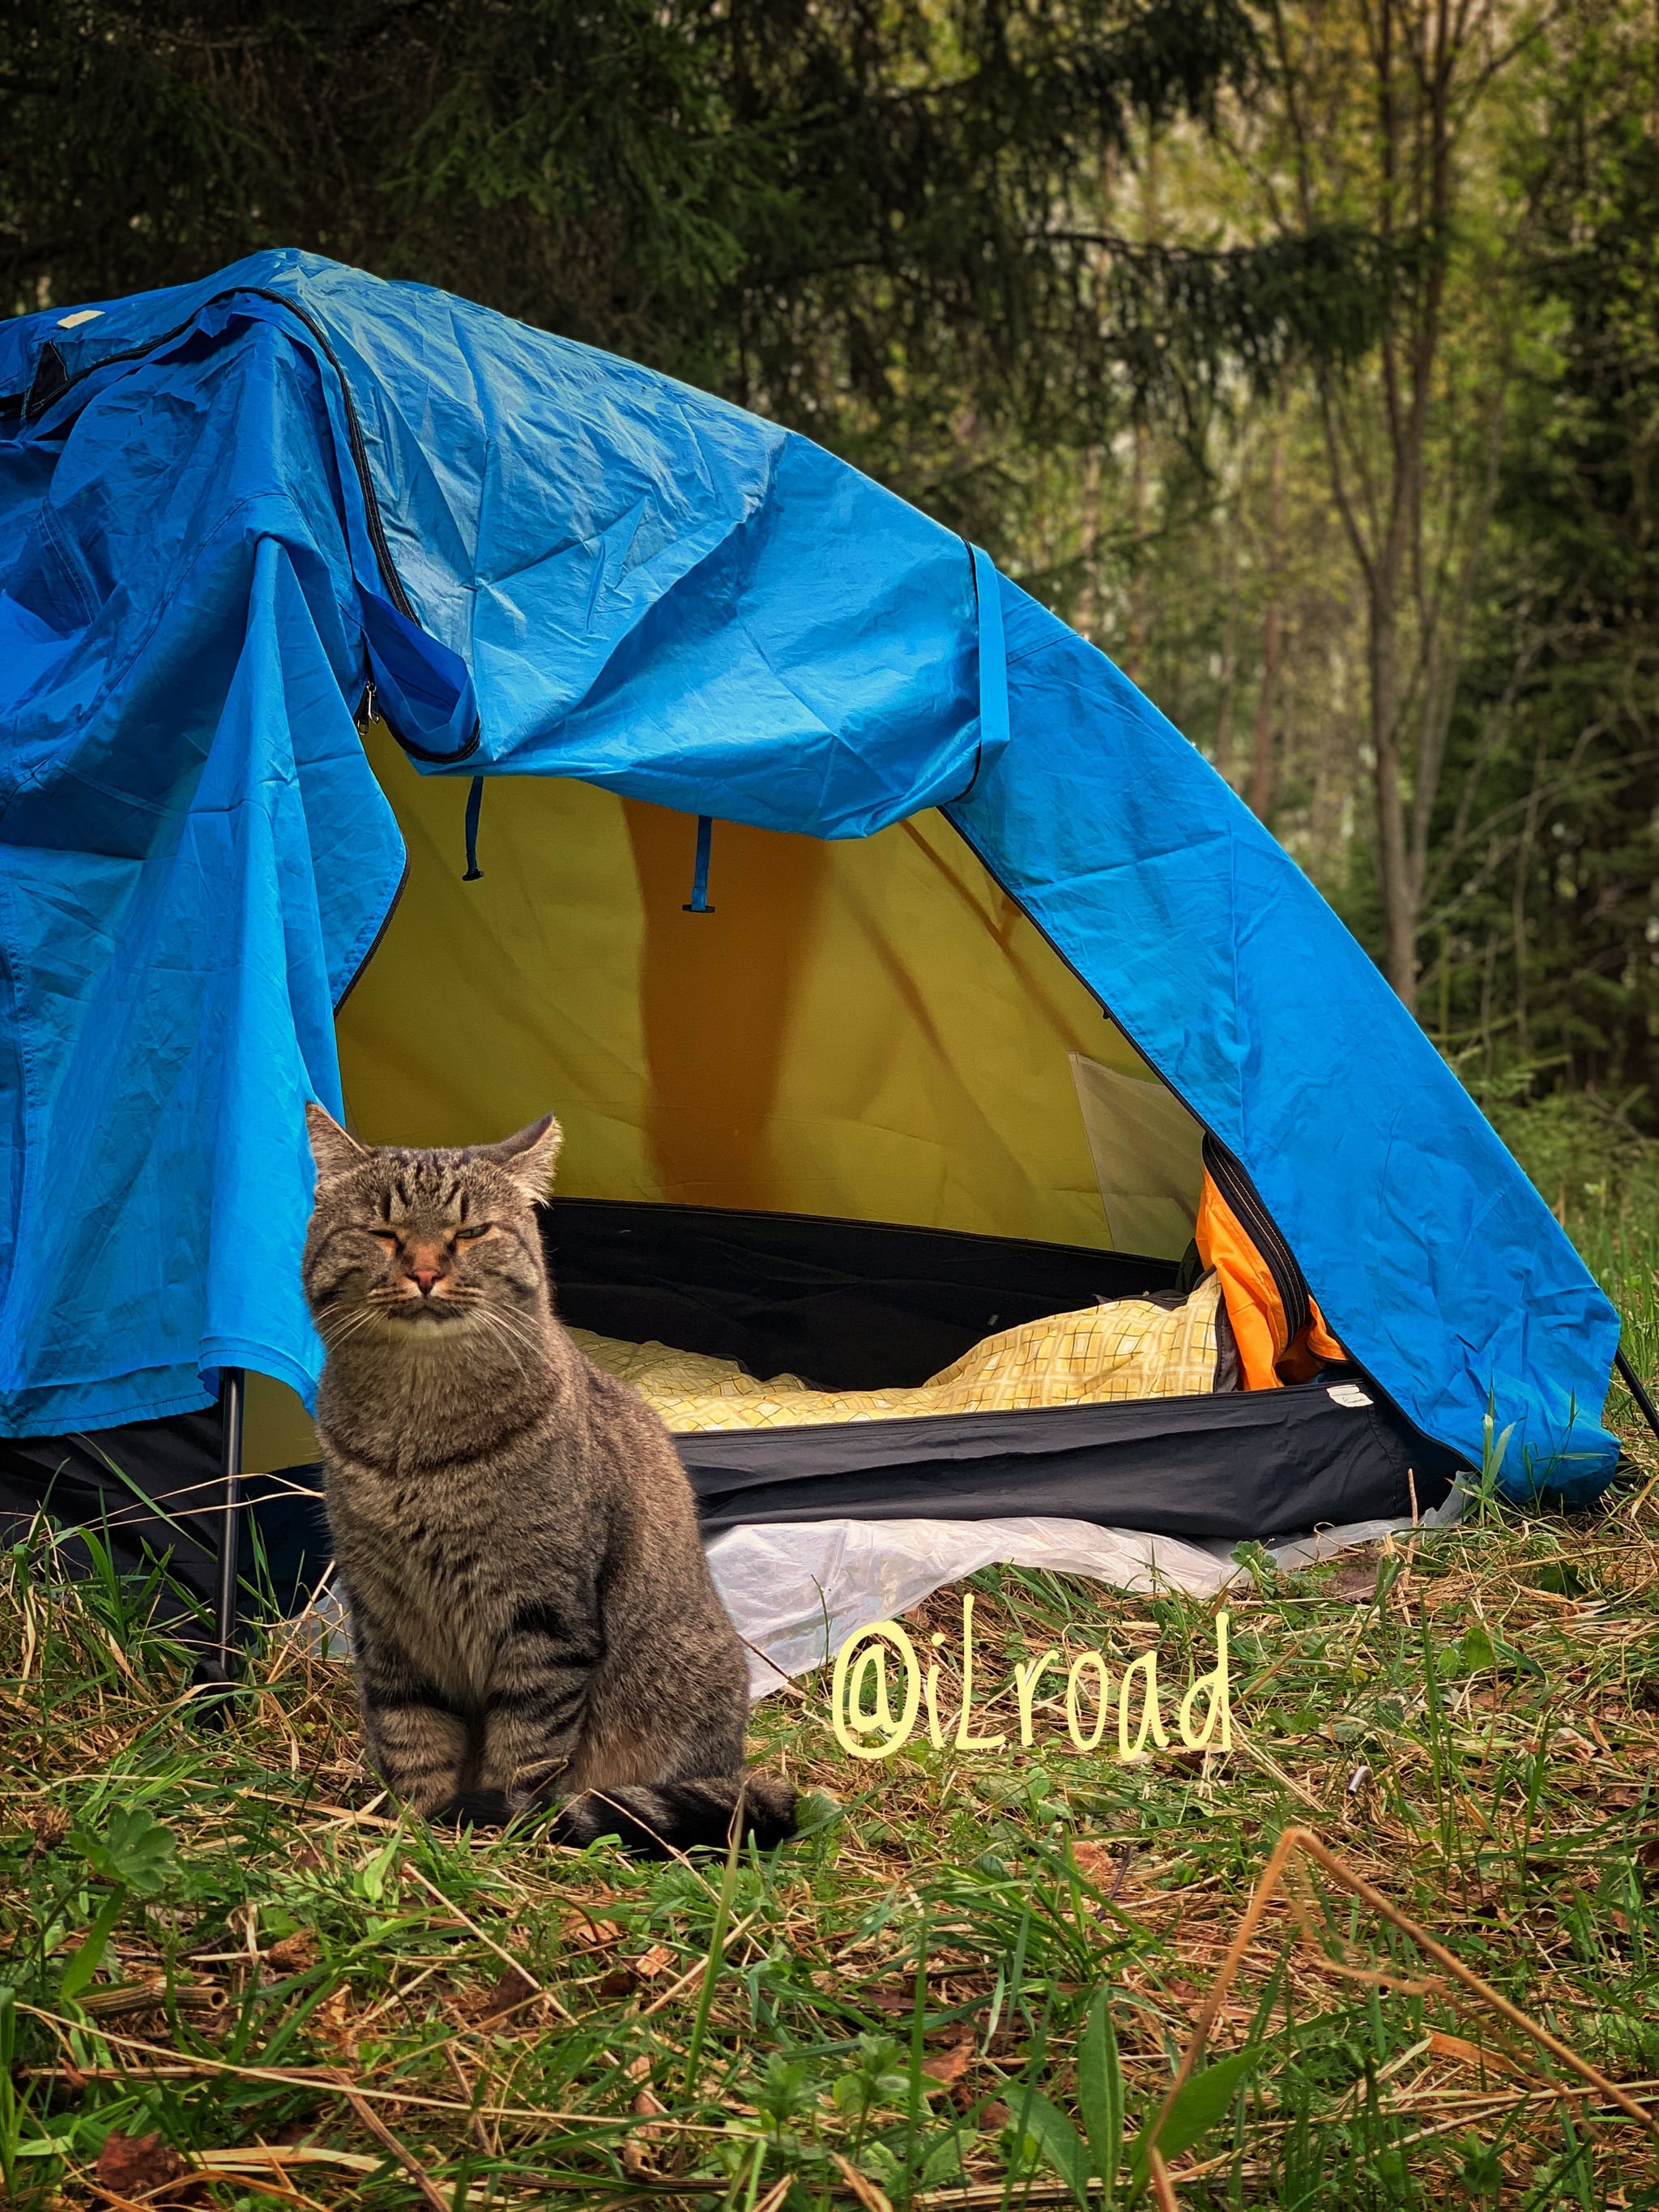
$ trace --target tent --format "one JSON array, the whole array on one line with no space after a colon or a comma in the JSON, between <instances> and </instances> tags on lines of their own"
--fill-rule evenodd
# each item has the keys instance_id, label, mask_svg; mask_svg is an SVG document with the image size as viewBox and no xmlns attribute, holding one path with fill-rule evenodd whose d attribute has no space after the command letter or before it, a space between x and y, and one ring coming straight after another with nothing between
<instances>
[{"instance_id":1,"label":"tent","mask_svg":"<svg viewBox=\"0 0 1659 2212\"><path fill-rule=\"evenodd\" d=\"M295 1265L312 1191L301 1108L314 1096L373 1140L457 1144L496 1137L553 1106L568 1135L549 1231L566 1318L599 1334L787 1370L828 1391L914 1387L993 1332L1133 1295L1168 1307L1204 1193L1224 1192L1287 1331L1322 1324L1323 1362L1265 1388L691 1434L681 1442L711 1525L1026 1511L1224 1540L1433 1504L1503 1431L1504 1486L1595 1498L1618 1457L1601 1417L1618 1321L1542 1201L1332 909L1194 750L1118 670L963 541L803 438L656 374L439 293L287 251L258 254L198 283L0 326L0 1506L89 1512L127 1481L159 1506L131 1523L212 1578L219 1468L235 1474L244 1375L249 1474L303 1464L319 1355Z\"/></svg>"}]
</instances>

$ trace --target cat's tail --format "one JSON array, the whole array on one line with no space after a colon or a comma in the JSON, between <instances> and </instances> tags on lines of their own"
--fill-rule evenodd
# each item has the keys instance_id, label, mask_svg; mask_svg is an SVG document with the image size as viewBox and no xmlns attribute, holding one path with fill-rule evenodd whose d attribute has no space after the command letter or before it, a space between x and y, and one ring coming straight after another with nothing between
<instances>
[{"instance_id":1,"label":"cat's tail","mask_svg":"<svg viewBox=\"0 0 1659 2212\"><path fill-rule=\"evenodd\" d=\"M790 1838L797 1830L797 1791L781 1777L752 1771L588 1792L561 1804L550 1831L554 1840L582 1847L604 1837L617 1836L624 1850L635 1856L663 1858L698 1847L727 1850L735 1826L742 1841L752 1836L761 1849L769 1849Z\"/></svg>"}]
</instances>

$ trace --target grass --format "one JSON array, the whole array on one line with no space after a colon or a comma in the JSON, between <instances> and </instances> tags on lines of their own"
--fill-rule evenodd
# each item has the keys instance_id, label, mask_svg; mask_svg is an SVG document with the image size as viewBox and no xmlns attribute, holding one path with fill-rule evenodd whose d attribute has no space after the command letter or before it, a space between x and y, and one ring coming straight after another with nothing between
<instances>
[{"instance_id":1,"label":"grass","mask_svg":"<svg viewBox=\"0 0 1659 2212\"><path fill-rule=\"evenodd\" d=\"M1182 1750L1170 1693L1213 1662L1216 1605L998 1569L975 1577L975 1727L1017 1739L994 1753L932 1749L925 1731L885 1763L854 1760L830 1732L827 1672L756 1710L753 1752L813 1790L811 1832L777 1855L652 1867L520 1837L459 1843L394 1818L362 1759L344 1670L269 1630L220 1726L199 1714L179 1650L144 1627L155 1594L111 1576L65 1584L47 1530L0 1559L0 2185L15 2205L688 2206L736 2211L1066 2204L1659 2207L1655 2136L1600 2083L1659 2119L1659 1486L1653 1440L1626 1429L1633 1479L1593 1517L1531 1519L1503 1509L1299 1576L1275 1577L1259 1555L1231 1591L1234 1749ZM1175 1748L1136 1764L1071 1748L1057 1671L1038 1685L1031 1747L1018 1748L1014 1667L1097 1648L1113 1676L1155 1648ZM1624 1228L1573 1224L1636 1318L1646 1373L1659 1352L1651 1261ZM1292 1826L1313 1832L1337 1871L1293 1851L1230 1981L1218 1980L1274 1844ZM952 1737L962 1592L941 1591L912 1618L918 1649L940 1630L942 1732ZM1421 1949L1401 1915L1592 2069L1589 2081ZM1151 2159L1144 2131L1167 2100L1209 1996L1213 2024Z\"/></svg>"}]
</instances>

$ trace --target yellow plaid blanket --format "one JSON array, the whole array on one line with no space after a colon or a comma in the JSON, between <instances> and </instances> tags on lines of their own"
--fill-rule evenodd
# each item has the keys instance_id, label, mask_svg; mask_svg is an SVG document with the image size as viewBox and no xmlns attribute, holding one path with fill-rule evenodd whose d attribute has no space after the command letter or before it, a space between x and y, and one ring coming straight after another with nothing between
<instances>
[{"instance_id":1,"label":"yellow plaid blanket","mask_svg":"<svg viewBox=\"0 0 1659 2212\"><path fill-rule=\"evenodd\" d=\"M853 1392L814 1390L787 1373L758 1381L732 1360L679 1351L656 1342L635 1345L575 1328L570 1335L593 1362L635 1387L674 1432L795 1426L1010 1410L1208 1393L1214 1387L1219 1279L1212 1274L1174 1311L1142 1299L1122 1299L1031 1322L985 1339L947 1368L919 1387Z\"/></svg>"}]
</instances>

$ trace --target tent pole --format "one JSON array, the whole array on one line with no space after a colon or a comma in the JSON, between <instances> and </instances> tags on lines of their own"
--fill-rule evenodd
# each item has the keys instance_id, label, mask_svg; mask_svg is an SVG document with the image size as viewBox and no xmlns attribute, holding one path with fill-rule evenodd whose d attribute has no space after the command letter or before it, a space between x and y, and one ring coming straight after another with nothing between
<instances>
[{"instance_id":1,"label":"tent pole","mask_svg":"<svg viewBox=\"0 0 1659 2212\"><path fill-rule=\"evenodd\" d=\"M1616 1369L1656 1438L1659 1438L1659 1411L1621 1347L1616 1354Z\"/></svg>"},{"instance_id":2,"label":"tent pole","mask_svg":"<svg viewBox=\"0 0 1659 2212\"><path fill-rule=\"evenodd\" d=\"M223 1419L222 1460L224 1500L224 1519L218 1561L216 1595L216 1635L222 1660L228 1680L232 1674L235 1618L242 1457L244 1370L228 1367L222 1370L221 1405Z\"/></svg>"}]
</instances>

